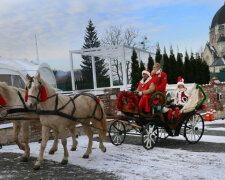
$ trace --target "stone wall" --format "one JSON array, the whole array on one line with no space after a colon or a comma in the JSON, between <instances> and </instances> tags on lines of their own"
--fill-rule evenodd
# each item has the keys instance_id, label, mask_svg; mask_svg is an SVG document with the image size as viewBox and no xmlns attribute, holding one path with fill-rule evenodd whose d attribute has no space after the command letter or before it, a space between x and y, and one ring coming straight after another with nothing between
<instances>
[{"instance_id":1,"label":"stone wall","mask_svg":"<svg viewBox=\"0 0 225 180\"><path fill-rule=\"evenodd\" d=\"M117 96L120 90L120 88L112 88L114 89L110 88L112 89L106 89L105 88L104 93L103 95L99 95L99 97L104 104L104 109L106 114L116 114L117 108Z\"/></svg>"},{"instance_id":2,"label":"stone wall","mask_svg":"<svg viewBox=\"0 0 225 180\"><path fill-rule=\"evenodd\" d=\"M208 110L212 108L212 109L216 110L215 117L216 119L225 118L225 82L221 82L217 79L219 78L212 78L210 82L210 84L204 85L202 85L203 88L207 96L207 98L204 104L206 105L206 109Z\"/></svg>"}]
</instances>

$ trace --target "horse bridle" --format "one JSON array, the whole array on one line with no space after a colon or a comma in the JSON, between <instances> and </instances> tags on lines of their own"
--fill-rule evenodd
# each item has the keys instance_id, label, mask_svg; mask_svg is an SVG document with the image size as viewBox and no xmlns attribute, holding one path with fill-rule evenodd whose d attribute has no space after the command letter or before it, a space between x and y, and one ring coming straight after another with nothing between
<instances>
[{"instance_id":1,"label":"horse bridle","mask_svg":"<svg viewBox=\"0 0 225 180\"><path fill-rule=\"evenodd\" d=\"M42 85L40 81L37 82L39 82L39 86L38 87L39 91L37 95L37 96L29 95L27 96L34 99L38 102L35 103L40 102L42 101L39 99L39 97L41 93L41 85ZM33 82L34 82L33 77L31 77L31 81L30 79L28 89L30 89Z\"/></svg>"}]
</instances>

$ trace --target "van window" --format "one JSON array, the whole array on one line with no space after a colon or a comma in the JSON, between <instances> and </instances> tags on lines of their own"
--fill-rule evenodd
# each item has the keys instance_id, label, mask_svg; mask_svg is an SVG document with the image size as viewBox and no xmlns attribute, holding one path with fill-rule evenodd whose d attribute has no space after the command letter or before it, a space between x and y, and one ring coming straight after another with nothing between
<instances>
[{"instance_id":1,"label":"van window","mask_svg":"<svg viewBox=\"0 0 225 180\"><path fill-rule=\"evenodd\" d=\"M0 77L0 81L2 82L6 82L8 85L13 86L19 88L25 89L25 84L21 77L19 75L15 75L1 74Z\"/></svg>"}]
</instances>

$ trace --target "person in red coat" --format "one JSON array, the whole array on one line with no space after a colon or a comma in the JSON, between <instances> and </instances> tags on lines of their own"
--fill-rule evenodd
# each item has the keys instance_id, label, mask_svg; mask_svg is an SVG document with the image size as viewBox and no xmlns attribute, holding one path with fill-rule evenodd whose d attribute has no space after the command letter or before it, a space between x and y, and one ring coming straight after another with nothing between
<instances>
[{"instance_id":1,"label":"person in red coat","mask_svg":"<svg viewBox=\"0 0 225 180\"><path fill-rule=\"evenodd\" d=\"M155 93L155 85L152 78L149 70L147 69L143 71L142 72L142 77L143 77L139 83L138 89L137 89L139 97L140 95L141 97L139 103L139 111L141 112L145 111L143 112L149 113L151 109L150 103L150 99L153 93L154 91Z\"/></svg>"},{"instance_id":2,"label":"person in red coat","mask_svg":"<svg viewBox=\"0 0 225 180\"><path fill-rule=\"evenodd\" d=\"M155 87L156 85L155 90L156 92L160 91L161 92L165 95L166 95L166 91L167 79L167 74L161 70L160 65L159 63L156 63L153 65L153 69L151 73L152 78L155 83Z\"/></svg>"}]
</instances>

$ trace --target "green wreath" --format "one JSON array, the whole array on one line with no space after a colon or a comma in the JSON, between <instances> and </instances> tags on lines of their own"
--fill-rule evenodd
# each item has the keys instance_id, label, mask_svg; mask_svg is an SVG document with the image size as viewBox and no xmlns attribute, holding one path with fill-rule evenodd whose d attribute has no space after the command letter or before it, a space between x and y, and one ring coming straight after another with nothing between
<instances>
[{"instance_id":1,"label":"green wreath","mask_svg":"<svg viewBox=\"0 0 225 180\"><path fill-rule=\"evenodd\" d=\"M163 107L164 107L166 102L166 98L164 94L161 92L157 92L153 94L150 100L150 104L153 109L154 107L155 112L161 113L163 109ZM162 96L163 102L164 103L160 104L161 106L159 110L158 107L158 106L153 103L154 99L156 96Z\"/></svg>"}]
</instances>

